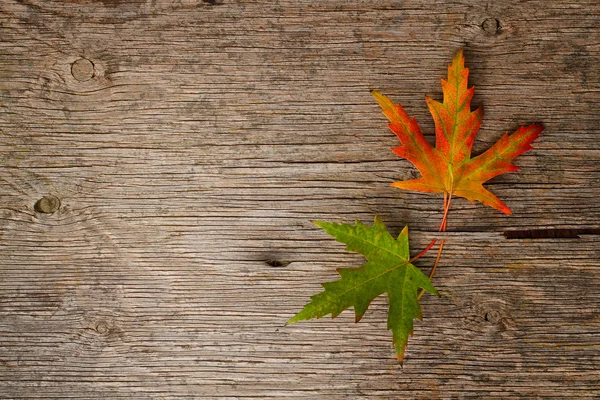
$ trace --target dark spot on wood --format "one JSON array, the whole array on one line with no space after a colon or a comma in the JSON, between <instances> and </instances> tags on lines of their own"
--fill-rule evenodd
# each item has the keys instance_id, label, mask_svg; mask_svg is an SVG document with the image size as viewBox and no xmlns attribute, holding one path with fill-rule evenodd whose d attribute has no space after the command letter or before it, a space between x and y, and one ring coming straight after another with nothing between
<instances>
[{"instance_id":1,"label":"dark spot on wood","mask_svg":"<svg viewBox=\"0 0 600 400\"><path fill-rule=\"evenodd\" d=\"M30 1L26 0L16 0L16 3L21 4L24 6L28 7L38 12L42 11L43 9L40 5L36 4L32 4Z\"/></svg>"},{"instance_id":2,"label":"dark spot on wood","mask_svg":"<svg viewBox=\"0 0 600 400\"><path fill-rule=\"evenodd\" d=\"M483 21L483 22L481 26L483 30L487 36L492 36L497 35L501 33L501 27L500 22L498 19L492 18L488 18Z\"/></svg>"},{"instance_id":3,"label":"dark spot on wood","mask_svg":"<svg viewBox=\"0 0 600 400\"><path fill-rule=\"evenodd\" d=\"M105 6L117 6L121 4L122 3L126 3L129 1L123 0L97 0Z\"/></svg>"},{"instance_id":4,"label":"dark spot on wood","mask_svg":"<svg viewBox=\"0 0 600 400\"><path fill-rule=\"evenodd\" d=\"M277 268L281 268L286 267L291 263L290 261L286 261L271 259L269 259L264 262L271 267Z\"/></svg>"},{"instance_id":5,"label":"dark spot on wood","mask_svg":"<svg viewBox=\"0 0 600 400\"><path fill-rule=\"evenodd\" d=\"M213 6L223 4L222 1L216 0L202 0L203 3L208 5Z\"/></svg>"},{"instance_id":6,"label":"dark spot on wood","mask_svg":"<svg viewBox=\"0 0 600 400\"><path fill-rule=\"evenodd\" d=\"M563 71L568 74L574 74L580 78L580 84L583 86L587 86L591 75L595 69L593 66L594 62L593 57L584 46L573 45L573 52L569 54L565 54Z\"/></svg>"},{"instance_id":7,"label":"dark spot on wood","mask_svg":"<svg viewBox=\"0 0 600 400\"><path fill-rule=\"evenodd\" d=\"M59 209L60 205L60 200L54 196L49 195L45 196L36 202L34 206L35 211L42 213L46 213L50 214L55 212Z\"/></svg>"},{"instance_id":8,"label":"dark spot on wood","mask_svg":"<svg viewBox=\"0 0 600 400\"><path fill-rule=\"evenodd\" d=\"M504 236L508 239L544 239L567 238L572 238L579 239L581 234L590 235L600 235L600 229L596 228L562 229L558 228L556 229L542 229L520 230L512 230L504 232Z\"/></svg>"},{"instance_id":9,"label":"dark spot on wood","mask_svg":"<svg viewBox=\"0 0 600 400\"><path fill-rule=\"evenodd\" d=\"M95 69L94 71L94 66L93 62L84 58L82 58L75 61L71 66L71 72L73 76L76 80L81 81L81 82L90 80L94 75Z\"/></svg>"}]
</instances>

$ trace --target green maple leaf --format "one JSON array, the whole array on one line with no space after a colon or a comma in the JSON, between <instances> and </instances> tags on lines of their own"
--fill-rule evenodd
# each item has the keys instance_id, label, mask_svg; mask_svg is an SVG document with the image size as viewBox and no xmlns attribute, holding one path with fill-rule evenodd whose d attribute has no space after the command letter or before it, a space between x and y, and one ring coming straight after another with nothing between
<instances>
[{"instance_id":1,"label":"green maple leaf","mask_svg":"<svg viewBox=\"0 0 600 400\"><path fill-rule=\"evenodd\" d=\"M357 322L361 319L372 300L383 293L387 293L389 302L388 329L392 330L394 344L398 360L402 362L408 338L413 332L413 320L417 318L422 319L421 308L416 295L419 287L433 294L439 294L431 283L429 278L410 262L410 258L407 226L403 229L397 239L392 238L381 220L376 217L372 228L357 221L355 225L315 221L316 225L332 236L338 241L346 244L348 251L357 252L365 256L368 261L359 268L341 268L337 270L342 279L331 282L323 283L324 291L311 297L311 302L304 306L304 309L289 320L287 325L303 320L322 317L329 314L334 318L347 308L354 307Z\"/></svg>"}]
</instances>

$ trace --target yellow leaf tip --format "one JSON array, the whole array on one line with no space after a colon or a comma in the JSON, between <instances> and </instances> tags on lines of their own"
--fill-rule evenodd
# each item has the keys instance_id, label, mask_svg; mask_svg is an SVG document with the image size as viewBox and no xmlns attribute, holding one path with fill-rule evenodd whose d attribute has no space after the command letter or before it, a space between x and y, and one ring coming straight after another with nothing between
<instances>
[{"instance_id":1,"label":"yellow leaf tip","mask_svg":"<svg viewBox=\"0 0 600 400\"><path fill-rule=\"evenodd\" d=\"M373 90L369 92L373 96L380 106L384 111L387 109L393 109L395 105L391 99L377 91Z\"/></svg>"}]
</instances>

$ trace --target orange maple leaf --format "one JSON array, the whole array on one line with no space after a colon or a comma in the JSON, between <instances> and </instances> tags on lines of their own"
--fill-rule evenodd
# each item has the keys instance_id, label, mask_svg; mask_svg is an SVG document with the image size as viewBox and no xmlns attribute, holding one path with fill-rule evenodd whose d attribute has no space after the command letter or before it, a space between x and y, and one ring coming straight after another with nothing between
<instances>
[{"instance_id":1,"label":"orange maple leaf","mask_svg":"<svg viewBox=\"0 0 600 400\"><path fill-rule=\"evenodd\" d=\"M436 144L435 149L424 137L415 119L409 117L401 105L393 103L389 98L375 91L371 92L382 108L382 112L390 121L389 127L398 137L402 144L392 151L398 155L408 160L418 169L422 176L416 179L395 182L390 185L399 188L424 192L443 193L450 198L454 195L466 198L472 202L476 200L510 215L510 209L495 195L483 187L483 183L498 175L518 170L512 162L517 156L531 149L531 144L543 130L543 125L538 123L518 128L511 136L507 133L490 148L481 155L471 158L471 150L483 116L483 109L481 104L475 111L471 111L470 105L474 92L474 87L468 88L468 69L464 67L463 51L459 50L448 69L448 80L442 79L443 104L426 96L426 102L435 122Z\"/></svg>"}]
</instances>

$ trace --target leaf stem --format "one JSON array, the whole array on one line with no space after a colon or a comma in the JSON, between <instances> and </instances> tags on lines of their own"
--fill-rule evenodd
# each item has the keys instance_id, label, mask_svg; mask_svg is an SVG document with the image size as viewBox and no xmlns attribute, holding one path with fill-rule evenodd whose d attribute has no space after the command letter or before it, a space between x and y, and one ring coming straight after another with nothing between
<instances>
[{"instance_id":1,"label":"leaf stem","mask_svg":"<svg viewBox=\"0 0 600 400\"><path fill-rule=\"evenodd\" d=\"M447 223L447 217L452 197L452 189L449 195L444 192L444 213L442 221L440 226L438 230L440 232L445 232ZM437 256L434 264L429 275L429 277L431 280L439 263L444 245L445 240L441 239L440 243ZM421 290L417 297L418 301L422 297L426 290L422 289Z\"/></svg>"},{"instance_id":2,"label":"leaf stem","mask_svg":"<svg viewBox=\"0 0 600 400\"><path fill-rule=\"evenodd\" d=\"M411 258L408 262L409 263L411 263L419 258L429 251L435 244L437 241L437 239L434 239L425 249L415 256Z\"/></svg>"}]
</instances>

